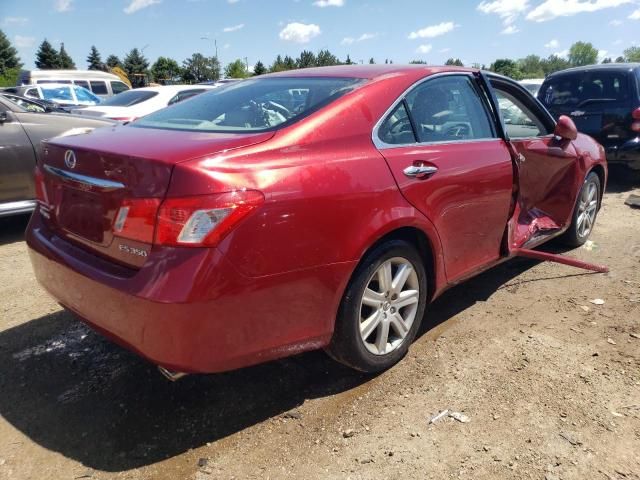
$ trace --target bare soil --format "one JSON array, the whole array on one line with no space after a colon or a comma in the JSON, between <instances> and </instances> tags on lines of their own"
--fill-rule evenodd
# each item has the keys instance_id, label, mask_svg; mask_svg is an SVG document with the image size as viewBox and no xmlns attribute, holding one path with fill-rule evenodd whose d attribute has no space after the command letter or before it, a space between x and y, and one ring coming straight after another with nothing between
<instances>
[{"instance_id":1,"label":"bare soil","mask_svg":"<svg viewBox=\"0 0 640 480\"><path fill-rule=\"evenodd\" d=\"M623 205L629 194L640 190L621 176L610 185L590 244L566 254L610 266L610 274L594 274L566 266L516 259L447 292L428 309L421 334L402 363L379 376L363 376L335 364L319 351L226 374L188 377L174 384L162 378L152 365L96 335L48 297L34 280L22 234L27 218L0 219L0 479L162 479L326 478L613 479L640 479L640 210ZM446 415L431 424L429 420L445 410L460 413L464 423Z\"/></svg>"}]
</instances>

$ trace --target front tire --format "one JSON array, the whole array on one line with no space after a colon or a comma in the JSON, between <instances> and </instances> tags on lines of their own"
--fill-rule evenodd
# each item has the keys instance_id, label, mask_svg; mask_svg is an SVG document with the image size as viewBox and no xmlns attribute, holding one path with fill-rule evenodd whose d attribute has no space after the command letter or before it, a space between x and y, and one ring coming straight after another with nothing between
<instances>
[{"instance_id":1,"label":"front tire","mask_svg":"<svg viewBox=\"0 0 640 480\"><path fill-rule=\"evenodd\" d=\"M601 185L599 176L592 171L586 178L578 196L571 224L563 238L565 244L574 247L578 247L582 245L586 242L594 227L600 204L601 193Z\"/></svg>"},{"instance_id":2,"label":"front tire","mask_svg":"<svg viewBox=\"0 0 640 480\"><path fill-rule=\"evenodd\" d=\"M333 337L327 351L334 359L350 367L364 372L373 373L387 369L399 361L405 355L419 328L425 309L427 294L427 282L424 261L412 245L402 240L391 240L379 245L366 255L357 268L344 294L338 313Z\"/></svg>"}]
</instances>

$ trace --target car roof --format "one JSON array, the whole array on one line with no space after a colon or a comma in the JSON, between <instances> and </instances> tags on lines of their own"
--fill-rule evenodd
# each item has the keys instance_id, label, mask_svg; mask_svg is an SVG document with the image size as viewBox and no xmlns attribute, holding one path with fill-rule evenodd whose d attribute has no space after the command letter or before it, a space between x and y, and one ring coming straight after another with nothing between
<instances>
[{"instance_id":1,"label":"car roof","mask_svg":"<svg viewBox=\"0 0 640 480\"><path fill-rule=\"evenodd\" d=\"M357 78L373 80L386 77L391 75L396 76L414 77L418 78L438 73L451 72L478 72L477 69L449 66L429 66L422 64L401 65L399 64L375 64L373 65L346 65L319 67L291 70L263 75L260 77L336 77Z\"/></svg>"},{"instance_id":2,"label":"car roof","mask_svg":"<svg viewBox=\"0 0 640 480\"><path fill-rule=\"evenodd\" d=\"M597 64L571 68L552 73L547 78L555 76L560 76L566 74L586 72L597 71L632 71L640 68L640 63L610 63L608 64Z\"/></svg>"}]
</instances>

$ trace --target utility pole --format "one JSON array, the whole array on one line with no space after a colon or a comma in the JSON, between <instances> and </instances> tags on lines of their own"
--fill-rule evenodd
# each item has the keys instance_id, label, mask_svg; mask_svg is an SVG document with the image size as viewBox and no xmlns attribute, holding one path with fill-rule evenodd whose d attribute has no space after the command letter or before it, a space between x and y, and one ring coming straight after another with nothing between
<instances>
[{"instance_id":1,"label":"utility pole","mask_svg":"<svg viewBox=\"0 0 640 480\"><path fill-rule=\"evenodd\" d=\"M248 63L248 57L245 56L244 58L246 67L246 73L249 74Z\"/></svg>"},{"instance_id":2,"label":"utility pole","mask_svg":"<svg viewBox=\"0 0 640 480\"><path fill-rule=\"evenodd\" d=\"M213 39L215 54L216 59L218 59L218 52L217 43L217 39ZM211 38L207 36L202 36L204 37L200 37L200 39L211 41Z\"/></svg>"}]
</instances>

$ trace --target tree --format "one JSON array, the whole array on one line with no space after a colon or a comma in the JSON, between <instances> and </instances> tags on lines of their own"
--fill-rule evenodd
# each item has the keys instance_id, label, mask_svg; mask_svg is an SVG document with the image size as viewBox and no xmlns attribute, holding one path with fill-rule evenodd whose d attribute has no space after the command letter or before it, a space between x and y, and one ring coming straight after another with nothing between
<instances>
[{"instance_id":1,"label":"tree","mask_svg":"<svg viewBox=\"0 0 640 480\"><path fill-rule=\"evenodd\" d=\"M216 56L207 57L199 53L195 53L183 62L183 68L182 72L183 80L187 82L192 82L215 81L219 79L221 71L220 64Z\"/></svg>"},{"instance_id":2,"label":"tree","mask_svg":"<svg viewBox=\"0 0 640 480\"><path fill-rule=\"evenodd\" d=\"M327 49L320 51L317 56L316 61L316 66L323 67L321 66L326 66L339 65L340 63L339 59L335 55L331 54Z\"/></svg>"},{"instance_id":3,"label":"tree","mask_svg":"<svg viewBox=\"0 0 640 480\"><path fill-rule=\"evenodd\" d=\"M150 71L154 81L163 84L171 84L180 78L182 71L179 65L175 60L166 57L160 56L151 67Z\"/></svg>"},{"instance_id":4,"label":"tree","mask_svg":"<svg viewBox=\"0 0 640 480\"><path fill-rule=\"evenodd\" d=\"M137 48L133 48L127 55L124 60L123 68L134 88L143 87L147 82L147 77L149 66L149 62Z\"/></svg>"},{"instance_id":5,"label":"tree","mask_svg":"<svg viewBox=\"0 0 640 480\"><path fill-rule=\"evenodd\" d=\"M253 73L254 76L258 76L267 73L267 70L264 64L259 60L258 60L254 66Z\"/></svg>"},{"instance_id":6,"label":"tree","mask_svg":"<svg viewBox=\"0 0 640 480\"><path fill-rule=\"evenodd\" d=\"M374 64L376 63L373 57L372 56L369 60L369 64Z\"/></svg>"},{"instance_id":7,"label":"tree","mask_svg":"<svg viewBox=\"0 0 640 480\"><path fill-rule=\"evenodd\" d=\"M64 47L64 43L61 43L59 54L58 53L60 68L63 69L76 69L75 63L73 61L66 51Z\"/></svg>"},{"instance_id":8,"label":"tree","mask_svg":"<svg viewBox=\"0 0 640 480\"><path fill-rule=\"evenodd\" d=\"M96 47L92 45L90 53L87 58L88 68L90 70L104 70L104 65L102 62L101 56Z\"/></svg>"},{"instance_id":9,"label":"tree","mask_svg":"<svg viewBox=\"0 0 640 480\"><path fill-rule=\"evenodd\" d=\"M58 69L60 64L59 54L55 48L45 39L41 44L36 54L36 59L35 64L37 68L42 69Z\"/></svg>"},{"instance_id":10,"label":"tree","mask_svg":"<svg viewBox=\"0 0 640 480\"><path fill-rule=\"evenodd\" d=\"M516 80L521 80L523 76L517 65L513 60L509 59L498 59L490 66L490 70L502 75L510 77Z\"/></svg>"},{"instance_id":11,"label":"tree","mask_svg":"<svg viewBox=\"0 0 640 480\"><path fill-rule=\"evenodd\" d=\"M245 63L240 59L238 59L226 65L224 72L226 78L245 78L249 75Z\"/></svg>"},{"instance_id":12,"label":"tree","mask_svg":"<svg viewBox=\"0 0 640 480\"><path fill-rule=\"evenodd\" d=\"M17 51L12 45L2 30L0 30L0 75L5 75L8 69L13 69L20 68L22 65L18 56L17 55Z\"/></svg>"},{"instance_id":13,"label":"tree","mask_svg":"<svg viewBox=\"0 0 640 480\"><path fill-rule=\"evenodd\" d=\"M297 68L296 66L296 62L293 58L288 55L287 54L284 58L283 62L284 64L285 70L292 70Z\"/></svg>"},{"instance_id":14,"label":"tree","mask_svg":"<svg viewBox=\"0 0 640 480\"><path fill-rule=\"evenodd\" d=\"M603 64L607 64L612 63L612 58L608 57L607 57L603 59L601 63Z\"/></svg>"},{"instance_id":15,"label":"tree","mask_svg":"<svg viewBox=\"0 0 640 480\"><path fill-rule=\"evenodd\" d=\"M628 62L640 62L640 47L636 46L631 46L633 47L628 48L623 52L624 54L625 60Z\"/></svg>"},{"instance_id":16,"label":"tree","mask_svg":"<svg viewBox=\"0 0 640 480\"><path fill-rule=\"evenodd\" d=\"M317 65L317 61L315 55L311 51L303 50L300 55L296 61L297 68L306 68L313 67Z\"/></svg>"},{"instance_id":17,"label":"tree","mask_svg":"<svg viewBox=\"0 0 640 480\"><path fill-rule=\"evenodd\" d=\"M583 66L597 63L598 51L591 43L579 41L573 44L570 48L568 56L568 60L572 66Z\"/></svg>"},{"instance_id":18,"label":"tree","mask_svg":"<svg viewBox=\"0 0 640 480\"><path fill-rule=\"evenodd\" d=\"M408 63L413 64L427 64L427 62L423 60L412 60Z\"/></svg>"},{"instance_id":19,"label":"tree","mask_svg":"<svg viewBox=\"0 0 640 480\"><path fill-rule=\"evenodd\" d=\"M535 55L529 55L517 61L518 69L522 72L524 78L543 78L545 74L542 64L542 60L539 56Z\"/></svg>"},{"instance_id":20,"label":"tree","mask_svg":"<svg viewBox=\"0 0 640 480\"><path fill-rule=\"evenodd\" d=\"M344 63L346 64L344 65L353 65L354 63L350 58L349 54L348 54Z\"/></svg>"},{"instance_id":21,"label":"tree","mask_svg":"<svg viewBox=\"0 0 640 480\"><path fill-rule=\"evenodd\" d=\"M571 66L569 62L565 59L557 55L550 55L547 59L541 60L541 65L544 72L545 76L558 71L563 70Z\"/></svg>"},{"instance_id":22,"label":"tree","mask_svg":"<svg viewBox=\"0 0 640 480\"><path fill-rule=\"evenodd\" d=\"M615 63L623 63L625 62L625 58L622 56L618 56L615 61L617 62Z\"/></svg>"},{"instance_id":23,"label":"tree","mask_svg":"<svg viewBox=\"0 0 640 480\"><path fill-rule=\"evenodd\" d=\"M458 58L449 58L445 63L445 65L452 66L457 66L464 67L464 65L462 61Z\"/></svg>"},{"instance_id":24,"label":"tree","mask_svg":"<svg viewBox=\"0 0 640 480\"><path fill-rule=\"evenodd\" d=\"M122 68L122 65L120 59L115 55L112 54L107 57L105 64L106 63L107 67L112 68L118 67Z\"/></svg>"}]
</instances>

